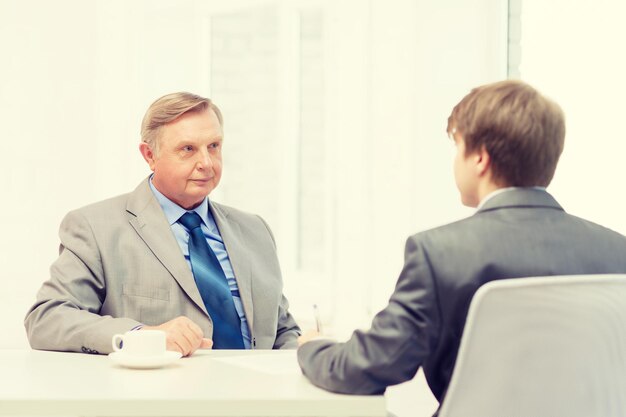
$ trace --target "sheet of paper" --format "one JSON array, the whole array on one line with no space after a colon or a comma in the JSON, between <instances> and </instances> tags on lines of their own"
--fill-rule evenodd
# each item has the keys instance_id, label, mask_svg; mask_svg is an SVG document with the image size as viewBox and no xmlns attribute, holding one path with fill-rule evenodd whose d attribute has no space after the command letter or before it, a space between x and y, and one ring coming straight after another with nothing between
<instances>
[{"instance_id":1,"label":"sheet of paper","mask_svg":"<svg viewBox=\"0 0 626 417\"><path fill-rule=\"evenodd\" d=\"M268 355L258 354L260 355L244 356L216 357L214 360L229 364L246 368L259 372L270 374L292 374L301 372L297 362L294 356L277 357L274 355Z\"/></svg>"}]
</instances>

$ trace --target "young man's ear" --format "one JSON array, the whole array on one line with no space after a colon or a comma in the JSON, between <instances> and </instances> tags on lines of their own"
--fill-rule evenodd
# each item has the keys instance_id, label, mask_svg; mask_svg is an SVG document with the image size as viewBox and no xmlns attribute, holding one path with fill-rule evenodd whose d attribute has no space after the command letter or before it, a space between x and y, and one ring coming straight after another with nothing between
<instances>
[{"instance_id":1,"label":"young man's ear","mask_svg":"<svg viewBox=\"0 0 626 417\"><path fill-rule=\"evenodd\" d=\"M152 171L154 171L155 157L154 153L151 147L147 143L143 142L139 143L139 148L140 152Z\"/></svg>"},{"instance_id":2,"label":"young man's ear","mask_svg":"<svg viewBox=\"0 0 626 417\"><path fill-rule=\"evenodd\" d=\"M480 178L488 173L490 168L491 158L484 145L476 152L474 156L475 160L475 164L476 172Z\"/></svg>"}]
</instances>

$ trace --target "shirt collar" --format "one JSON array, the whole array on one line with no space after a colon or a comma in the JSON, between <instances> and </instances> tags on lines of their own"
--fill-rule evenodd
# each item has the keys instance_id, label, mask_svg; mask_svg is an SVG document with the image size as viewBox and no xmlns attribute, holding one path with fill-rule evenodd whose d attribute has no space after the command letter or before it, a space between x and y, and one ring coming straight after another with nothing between
<instances>
[{"instance_id":1,"label":"shirt collar","mask_svg":"<svg viewBox=\"0 0 626 417\"><path fill-rule=\"evenodd\" d=\"M524 188L539 190L546 191L545 187L536 186L532 187L510 187L500 188L490 193L482 199L478 206L477 205L476 211L480 211L481 208L490 200L494 197L505 192L511 191Z\"/></svg>"},{"instance_id":2,"label":"shirt collar","mask_svg":"<svg viewBox=\"0 0 626 417\"><path fill-rule=\"evenodd\" d=\"M151 189L163 211L170 226L177 222L181 216L190 211L196 212L200 217L206 226L211 230L208 214L209 213L208 206L208 197L205 197L201 204L192 210L187 210L181 207L172 201L159 191L153 184L151 174L149 184Z\"/></svg>"}]
</instances>

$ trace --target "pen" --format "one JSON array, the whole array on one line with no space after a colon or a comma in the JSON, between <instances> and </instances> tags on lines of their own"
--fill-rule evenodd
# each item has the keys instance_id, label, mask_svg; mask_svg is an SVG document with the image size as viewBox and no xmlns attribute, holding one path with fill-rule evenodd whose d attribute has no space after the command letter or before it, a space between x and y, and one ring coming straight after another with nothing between
<instances>
[{"instance_id":1,"label":"pen","mask_svg":"<svg viewBox=\"0 0 626 417\"><path fill-rule=\"evenodd\" d=\"M322 332L322 326L319 311L319 310L316 303L315 305L314 303L313 308L314 315L316 327L317 332L321 334Z\"/></svg>"}]
</instances>

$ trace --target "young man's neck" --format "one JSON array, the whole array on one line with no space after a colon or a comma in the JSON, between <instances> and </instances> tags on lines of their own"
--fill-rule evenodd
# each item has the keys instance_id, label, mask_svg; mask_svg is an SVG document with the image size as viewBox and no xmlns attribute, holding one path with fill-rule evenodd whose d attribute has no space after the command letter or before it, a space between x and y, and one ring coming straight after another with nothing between
<instances>
[{"instance_id":1,"label":"young man's neck","mask_svg":"<svg viewBox=\"0 0 626 417\"><path fill-rule=\"evenodd\" d=\"M506 185L499 185L494 183L490 181L487 181L480 184L478 190L478 196L479 204L489 195L498 190L509 187Z\"/></svg>"}]
</instances>

